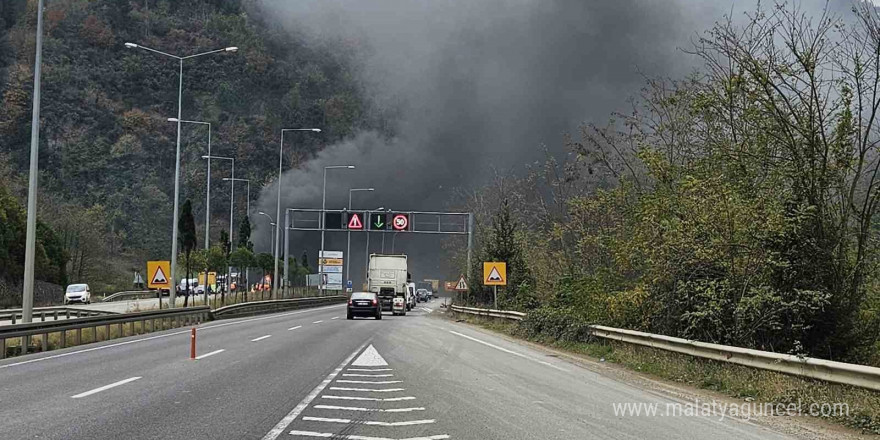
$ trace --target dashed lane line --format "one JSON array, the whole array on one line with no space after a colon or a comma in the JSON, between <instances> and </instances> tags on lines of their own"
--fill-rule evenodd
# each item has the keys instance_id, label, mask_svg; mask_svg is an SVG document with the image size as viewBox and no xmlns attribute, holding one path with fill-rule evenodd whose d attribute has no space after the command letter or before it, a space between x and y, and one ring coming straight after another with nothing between
<instances>
[{"instance_id":1,"label":"dashed lane line","mask_svg":"<svg viewBox=\"0 0 880 440\"><path fill-rule=\"evenodd\" d=\"M251 340L251 342L257 342L271 337L273 335L265 335Z\"/></svg>"},{"instance_id":2,"label":"dashed lane line","mask_svg":"<svg viewBox=\"0 0 880 440\"><path fill-rule=\"evenodd\" d=\"M143 377L133 377L126 379L97 388L78 394L71 396L71 398L76 399L82 398L113 388L135 381L140 379Z\"/></svg>"},{"instance_id":3,"label":"dashed lane line","mask_svg":"<svg viewBox=\"0 0 880 440\"><path fill-rule=\"evenodd\" d=\"M225 349L220 349L204 354L203 354L194 358L195 360L199 360L218 354L225 351Z\"/></svg>"},{"instance_id":4,"label":"dashed lane line","mask_svg":"<svg viewBox=\"0 0 880 440\"><path fill-rule=\"evenodd\" d=\"M335 320L340 318L338 316L337 315L336 317L332 317L331 320Z\"/></svg>"},{"instance_id":5,"label":"dashed lane line","mask_svg":"<svg viewBox=\"0 0 880 440\"><path fill-rule=\"evenodd\" d=\"M437 420L431 419L395 422L372 421L366 420L339 419L335 418L327 418L306 416L301 419L304 421L311 421L331 423L353 424L357 424L373 426L393 427L432 424Z\"/></svg>"},{"instance_id":6,"label":"dashed lane line","mask_svg":"<svg viewBox=\"0 0 880 440\"><path fill-rule=\"evenodd\" d=\"M55 359L96 351L134 344L142 342L184 334L191 334L191 329L178 331L140 338L127 341L63 353L30 359L18 362L0 365L0 369L8 368ZM196 327L201 331L216 328L242 324L255 321L278 318L298 314L309 313L342 306L340 305L329 306L311 309L244 319L236 321L218 324L199 326Z\"/></svg>"},{"instance_id":7,"label":"dashed lane line","mask_svg":"<svg viewBox=\"0 0 880 440\"><path fill-rule=\"evenodd\" d=\"M302 327L301 325L293 327L286 329L289 331L298 329Z\"/></svg>"},{"instance_id":8,"label":"dashed lane line","mask_svg":"<svg viewBox=\"0 0 880 440\"><path fill-rule=\"evenodd\" d=\"M265 435L262 440L276 440L284 431L302 412L333 380L354 358L366 346L365 342L352 353L332 372L319 384L292 410L280 421L276 425L276 426ZM317 437L329 437L333 434L326 436L320 435Z\"/></svg>"},{"instance_id":9,"label":"dashed lane line","mask_svg":"<svg viewBox=\"0 0 880 440\"><path fill-rule=\"evenodd\" d=\"M318 324L324 322L323 320L320 320L313 322L313 324Z\"/></svg>"},{"instance_id":10,"label":"dashed lane line","mask_svg":"<svg viewBox=\"0 0 880 440\"><path fill-rule=\"evenodd\" d=\"M347 371L371 372L378 372L393 371L393 369L389 368L379 368L375 369L363 368L348 368Z\"/></svg>"}]
</instances>

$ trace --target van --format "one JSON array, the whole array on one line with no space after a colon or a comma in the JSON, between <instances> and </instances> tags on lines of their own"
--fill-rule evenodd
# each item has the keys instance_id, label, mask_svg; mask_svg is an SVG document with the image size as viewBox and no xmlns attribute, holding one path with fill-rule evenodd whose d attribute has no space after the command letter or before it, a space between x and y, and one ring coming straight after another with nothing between
<instances>
[{"instance_id":1,"label":"van","mask_svg":"<svg viewBox=\"0 0 880 440\"><path fill-rule=\"evenodd\" d=\"M74 302L78 302L86 304L90 304L90 289L88 284L72 284L67 286L65 293L63 302L65 305Z\"/></svg>"}]
</instances>

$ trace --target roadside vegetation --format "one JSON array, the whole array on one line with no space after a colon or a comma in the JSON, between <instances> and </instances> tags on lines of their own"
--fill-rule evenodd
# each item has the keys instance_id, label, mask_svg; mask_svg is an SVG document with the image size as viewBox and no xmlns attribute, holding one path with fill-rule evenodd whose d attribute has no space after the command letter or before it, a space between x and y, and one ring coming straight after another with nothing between
<instances>
[{"instance_id":1,"label":"roadside vegetation","mask_svg":"<svg viewBox=\"0 0 880 440\"><path fill-rule=\"evenodd\" d=\"M805 16L789 4L760 7L745 17L723 19L695 40L689 51L703 66L685 79L647 78L642 93L633 99L630 113L615 114L607 125L586 124L567 141L568 156L531 165L524 179L499 170L486 188L463 195L461 205L476 214L477 248L474 261L508 261L509 285L499 291L499 307L530 312L524 327L530 337L577 343L585 341L585 325L598 324L771 351L880 366L880 300L877 211L880 194L880 158L877 135L880 121L880 15L867 1L845 16ZM482 268L475 266L465 302L491 305L492 291L481 286Z\"/></svg>"}]
</instances>

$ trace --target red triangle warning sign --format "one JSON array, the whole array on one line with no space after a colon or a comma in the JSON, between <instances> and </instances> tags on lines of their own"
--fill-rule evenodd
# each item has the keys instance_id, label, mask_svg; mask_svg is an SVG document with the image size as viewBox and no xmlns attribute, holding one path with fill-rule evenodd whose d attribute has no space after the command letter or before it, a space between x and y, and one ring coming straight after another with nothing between
<instances>
[{"instance_id":1,"label":"red triangle warning sign","mask_svg":"<svg viewBox=\"0 0 880 440\"><path fill-rule=\"evenodd\" d=\"M354 214L351 214L350 219L348 223L348 229L362 229L363 227L363 223L361 222L360 215L356 213L352 213Z\"/></svg>"},{"instance_id":2,"label":"red triangle warning sign","mask_svg":"<svg viewBox=\"0 0 880 440\"><path fill-rule=\"evenodd\" d=\"M151 284L168 284L168 281L166 276L163 271L161 266L159 266L156 271L152 279Z\"/></svg>"}]
</instances>

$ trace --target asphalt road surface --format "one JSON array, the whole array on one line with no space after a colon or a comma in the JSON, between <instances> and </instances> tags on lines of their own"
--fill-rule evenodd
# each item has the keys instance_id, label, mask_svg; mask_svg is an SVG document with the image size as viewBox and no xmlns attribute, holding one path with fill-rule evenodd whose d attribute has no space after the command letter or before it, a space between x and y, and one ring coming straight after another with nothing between
<instances>
[{"instance_id":1,"label":"asphalt road surface","mask_svg":"<svg viewBox=\"0 0 880 440\"><path fill-rule=\"evenodd\" d=\"M386 314L382 320L345 320L345 305L207 323L197 328L197 360L189 359L190 329L177 329L0 361L0 437L7 439L173 439L304 439L327 438L359 440L422 439L778 439L787 437L750 422L712 417L616 416L611 404L630 402L670 404L670 398L607 377L511 341L459 324L430 316L441 303L436 300L400 318Z\"/></svg>"}]
</instances>

